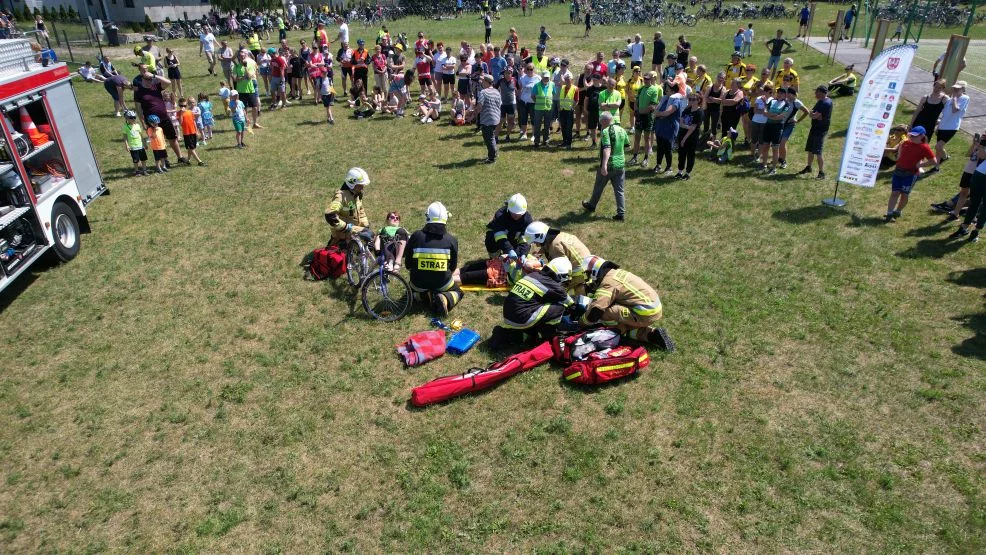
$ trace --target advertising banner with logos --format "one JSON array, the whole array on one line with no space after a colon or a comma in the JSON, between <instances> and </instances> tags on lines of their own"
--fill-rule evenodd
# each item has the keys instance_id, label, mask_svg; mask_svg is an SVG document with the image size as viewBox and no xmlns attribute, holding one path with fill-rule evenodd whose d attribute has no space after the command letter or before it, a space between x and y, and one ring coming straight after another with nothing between
<instances>
[{"instance_id":1,"label":"advertising banner with logos","mask_svg":"<svg viewBox=\"0 0 986 555\"><path fill-rule=\"evenodd\" d=\"M871 61L858 92L848 129L838 179L844 182L865 187L874 187L894 118L909 70L917 49L917 45L909 44L896 46L881 52Z\"/></svg>"}]
</instances>

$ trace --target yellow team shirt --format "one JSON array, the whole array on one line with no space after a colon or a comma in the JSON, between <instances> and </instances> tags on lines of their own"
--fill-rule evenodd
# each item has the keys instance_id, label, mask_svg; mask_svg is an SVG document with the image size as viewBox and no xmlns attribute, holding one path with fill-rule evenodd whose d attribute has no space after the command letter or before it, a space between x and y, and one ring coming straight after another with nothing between
<instances>
[{"instance_id":1,"label":"yellow team shirt","mask_svg":"<svg viewBox=\"0 0 986 555\"><path fill-rule=\"evenodd\" d=\"M746 67L742 62L738 64L730 64L726 66L727 85L731 79L736 78L744 78L746 75Z\"/></svg>"},{"instance_id":2,"label":"yellow team shirt","mask_svg":"<svg viewBox=\"0 0 986 555\"><path fill-rule=\"evenodd\" d=\"M783 86L792 86L796 88L800 88L800 83L798 74L793 68L789 70L781 69L778 73L776 78L778 83L779 83ZM790 75L792 79L788 85L784 85L784 77Z\"/></svg>"}]
</instances>

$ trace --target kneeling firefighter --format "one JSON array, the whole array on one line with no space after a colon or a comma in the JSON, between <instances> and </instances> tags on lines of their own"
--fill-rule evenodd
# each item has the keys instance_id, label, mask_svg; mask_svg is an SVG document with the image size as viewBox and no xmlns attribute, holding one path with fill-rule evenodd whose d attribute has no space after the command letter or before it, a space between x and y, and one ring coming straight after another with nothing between
<instances>
[{"instance_id":1,"label":"kneeling firefighter","mask_svg":"<svg viewBox=\"0 0 986 555\"><path fill-rule=\"evenodd\" d=\"M560 257L568 258L573 267L570 281L566 283L566 289L574 295L583 295L585 291L585 274L582 268L582 261L591 254L588 248L575 235L551 228L544 222L536 221L527 226L524 235L525 241L532 246L539 245L544 258L549 260Z\"/></svg>"},{"instance_id":2,"label":"kneeling firefighter","mask_svg":"<svg viewBox=\"0 0 986 555\"><path fill-rule=\"evenodd\" d=\"M338 245L348 240L351 236L368 230L369 222L362 203L363 192L364 186L370 183L369 175L363 169L354 167L349 170L342 186L336 192L325 213L325 218L332 230L330 245Z\"/></svg>"},{"instance_id":3,"label":"kneeling firefighter","mask_svg":"<svg viewBox=\"0 0 986 555\"><path fill-rule=\"evenodd\" d=\"M458 244L456 237L447 232L448 211L441 202L435 202L427 207L424 227L411 235L405 248L404 264L410 275L410 285L417 298L428 302L434 312L441 316L446 316L461 299L463 292L453 280L453 275L457 266Z\"/></svg>"},{"instance_id":4,"label":"kneeling firefighter","mask_svg":"<svg viewBox=\"0 0 986 555\"><path fill-rule=\"evenodd\" d=\"M658 295L651 286L639 277L600 257L592 255L584 259L582 267L588 280L587 285L592 298L582 318L582 323L586 325L600 324L618 327L621 333L631 339L652 343L666 351L674 351L674 344L663 329L654 325L663 315L662 305Z\"/></svg>"},{"instance_id":5,"label":"kneeling firefighter","mask_svg":"<svg viewBox=\"0 0 986 555\"><path fill-rule=\"evenodd\" d=\"M528 274L517 281L508 294L503 307L503 322L492 331L494 346L517 342L524 342L541 337L545 339L555 336L566 312L576 303L563 287L570 278L572 266L568 258L558 257L550 261L541 269Z\"/></svg>"},{"instance_id":6,"label":"kneeling firefighter","mask_svg":"<svg viewBox=\"0 0 986 555\"><path fill-rule=\"evenodd\" d=\"M510 197L494 215L492 220L486 226L485 246L491 258L499 254L507 255L514 260L526 252L526 246L523 241L524 230L534 221L528 211L528 204L526 198L519 192Z\"/></svg>"}]
</instances>

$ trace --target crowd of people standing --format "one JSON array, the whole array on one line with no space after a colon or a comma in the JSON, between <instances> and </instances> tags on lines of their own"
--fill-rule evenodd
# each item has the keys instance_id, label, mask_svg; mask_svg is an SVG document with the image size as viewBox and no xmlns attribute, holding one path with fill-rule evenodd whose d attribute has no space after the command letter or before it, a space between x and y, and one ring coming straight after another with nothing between
<instances>
[{"instance_id":1,"label":"crowd of people standing","mask_svg":"<svg viewBox=\"0 0 986 555\"><path fill-rule=\"evenodd\" d=\"M492 11L482 14L484 41L475 45L465 40L454 46L418 33L413 43L381 26L369 48L364 37L352 43L348 22L336 16L337 29L317 24L310 42L303 39L294 48L285 37L267 48L256 32L236 49L203 26L198 53L207 60L209 74L224 77L219 93L224 112L230 115L240 149L245 147L244 135L261 128L262 96L269 99L269 110L281 109L308 96L325 108L327 124L334 124L333 104L351 107L353 118L404 117L409 109L423 125L447 120L452 125L474 126L486 145L485 163L496 163L502 142L530 141L532 148L574 148L580 140L599 150L600 163L592 196L581 204L593 212L608 183L616 195L616 220L625 219L624 182L627 167L648 168L653 159L654 172L667 178L689 180L701 151L708 150L711 161L728 164L741 152L749 152L744 162L768 178L788 168L789 142L799 124L808 119L805 164L797 175L816 173L818 179L826 178L823 151L834 107L828 90L852 96L857 81L851 65L841 77L812 88L813 102L805 102L794 58L781 58L791 44L780 30L762 44L769 54L761 70L752 62L753 23L736 31L730 62L700 59L700 53L683 34L669 46L659 31L647 45L638 33L607 57L601 50L583 64L551 54L551 35L543 25L531 44L524 44L515 28L509 29L502 43L491 43ZM180 162L187 162L177 139L182 108L188 105L198 126L198 141L207 141L203 119L212 119L211 102L183 101L181 62L171 50L162 53L152 42L135 50L141 75L127 84L105 59L98 69L120 115L123 89L133 89L139 121L156 114L167 142ZM912 126L932 130L941 116L934 168L945 158L944 147L962 119L956 107L942 116L945 96L943 83L922 101ZM888 221L898 218L904 206L896 204L888 210ZM644 66L650 49L650 69ZM959 195L964 204L970 194Z\"/></svg>"}]
</instances>

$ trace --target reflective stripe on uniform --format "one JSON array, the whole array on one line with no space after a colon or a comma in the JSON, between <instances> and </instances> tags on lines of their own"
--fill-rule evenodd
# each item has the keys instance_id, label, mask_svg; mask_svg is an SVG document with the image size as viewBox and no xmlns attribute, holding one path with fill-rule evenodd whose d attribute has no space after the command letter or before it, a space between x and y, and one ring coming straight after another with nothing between
<instances>
[{"instance_id":1,"label":"reflective stripe on uniform","mask_svg":"<svg viewBox=\"0 0 986 555\"><path fill-rule=\"evenodd\" d=\"M544 317L548 310L550 305L543 305L538 310L533 313L525 323L516 323L504 318L502 327L510 329L527 329L535 325Z\"/></svg>"},{"instance_id":2,"label":"reflective stripe on uniform","mask_svg":"<svg viewBox=\"0 0 986 555\"><path fill-rule=\"evenodd\" d=\"M639 315L644 316L651 316L660 313L662 309L661 302L649 304L639 304L632 307L633 312Z\"/></svg>"},{"instance_id":3,"label":"reflective stripe on uniform","mask_svg":"<svg viewBox=\"0 0 986 555\"><path fill-rule=\"evenodd\" d=\"M507 240L508 239L508 235L507 231L503 230L499 230L494 233L494 241L498 242L503 240Z\"/></svg>"},{"instance_id":4,"label":"reflective stripe on uniform","mask_svg":"<svg viewBox=\"0 0 986 555\"><path fill-rule=\"evenodd\" d=\"M450 249L417 248L413 248L413 258L442 259L451 259Z\"/></svg>"}]
</instances>

